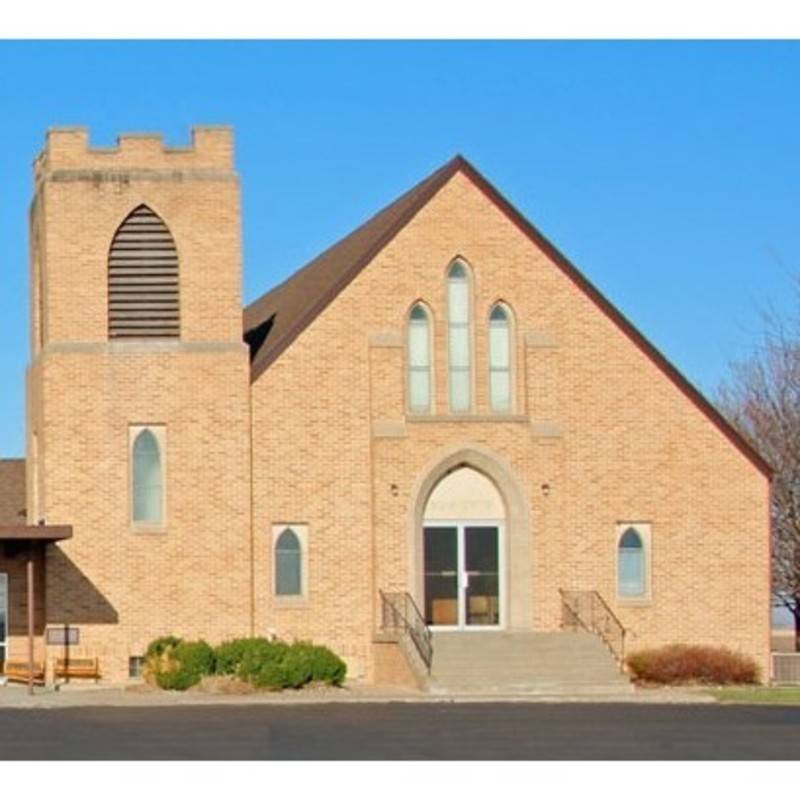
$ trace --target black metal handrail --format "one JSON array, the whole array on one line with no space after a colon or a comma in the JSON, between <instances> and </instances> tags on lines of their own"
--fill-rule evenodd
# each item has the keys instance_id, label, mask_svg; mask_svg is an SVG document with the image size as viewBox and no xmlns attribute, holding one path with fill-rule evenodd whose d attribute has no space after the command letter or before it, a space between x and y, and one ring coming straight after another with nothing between
<instances>
[{"instance_id":1,"label":"black metal handrail","mask_svg":"<svg viewBox=\"0 0 800 800\"><path fill-rule=\"evenodd\" d=\"M581 629L599 636L606 644L623 671L625 664L625 649L626 629L599 593L595 590L577 591L560 589L562 604L562 628L572 630Z\"/></svg>"},{"instance_id":2,"label":"black metal handrail","mask_svg":"<svg viewBox=\"0 0 800 800\"><path fill-rule=\"evenodd\" d=\"M383 632L400 635L407 634L413 643L428 671L430 672L433 654L432 635L422 615L410 594L406 592L385 592L381 590L381 627Z\"/></svg>"}]
</instances>

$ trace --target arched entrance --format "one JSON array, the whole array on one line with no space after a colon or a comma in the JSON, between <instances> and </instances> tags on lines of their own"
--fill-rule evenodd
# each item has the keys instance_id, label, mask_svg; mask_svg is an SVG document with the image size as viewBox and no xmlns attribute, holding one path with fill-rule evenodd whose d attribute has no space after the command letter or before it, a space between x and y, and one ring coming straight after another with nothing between
<instances>
[{"instance_id":1,"label":"arched entrance","mask_svg":"<svg viewBox=\"0 0 800 800\"><path fill-rule=\"evenodd\" d=\"M423 570L424 616L428 625L444 629L500 628L506 623L505 596L505 506L499 491L486 476L469 466L463 465L446 474L436 485L427 500L423 518Z\"/></svg>"},{"instance_id":2,"label":"arched entrance","mask_svg":"<svg viewBox=\"0 0 800 800\"><path fill-rule=\"evenodd\" d=\"M421 470L411 493L413 500L409 507L408 526L409 569L408 584L421 611L433 621L433 609L426 600L424 532L427 523L438 525L447 522L444 515L452 515L455 523L479 522L499 523L498 540L499 593L497 611L500 624L487 625L487 629L529 630L533 628L532 600L534 572L530 502L523 483L518 479L511 465L502 457L481 445L469 444L444 449L435 454ZM473 606L477 618L479 607L490 608L492 603L475 600ZM456 608L464 609L465 599L456 593ZM464 624L467 613L465 609L456 619ZM459 577L465 583L464 569ZM438 604L444 614L445 604ZM486 534L484 542L492 537ZM493 614L491 609L483 614Z\"/></svg>"}]
</instances>

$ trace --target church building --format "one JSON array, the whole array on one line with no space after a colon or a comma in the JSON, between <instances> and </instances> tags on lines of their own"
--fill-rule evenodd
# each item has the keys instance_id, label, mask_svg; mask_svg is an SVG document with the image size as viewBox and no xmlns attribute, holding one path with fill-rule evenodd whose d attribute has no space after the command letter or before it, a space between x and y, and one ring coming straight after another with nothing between
<instances>
[{"instance_id":1,"label":"church building","mask_svg":"<svg viewBox=\"0 0 800 800\"><path fill-rule=\"evenodd\" d=\"M49 681L59 659L95 659L104 682L137 679L148 642L166 634L218 642L235 637L272 635L327 644L347 661L350 678L381 683L418 681L449 646L476 653L493 641L528 642L532 634L591 633L619 663L633 649L671 643L724 645L753 657L768 678L770 604L769 467L673 365L469 161L457 156L259 299L243 308L240 189L231 128L196 127L189 147L167 148L158 134L122 135L114 148L92 147L86 128L52 128L35 163L30 225L30 363L27 375L27 458L0 461L0 661L29 660L29 625L37 667Z\"/></svg>"}]
</instances>

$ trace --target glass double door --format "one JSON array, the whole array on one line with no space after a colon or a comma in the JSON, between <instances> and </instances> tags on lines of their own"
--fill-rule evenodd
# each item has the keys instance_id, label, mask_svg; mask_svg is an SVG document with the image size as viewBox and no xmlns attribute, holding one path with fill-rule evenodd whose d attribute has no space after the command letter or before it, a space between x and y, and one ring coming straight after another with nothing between
<instances>
[{"instance_id":1,"label":"glass double door","mask_svg":"<svg viewBox=\"0 0 800 800\"><path fill-rule=\"evenodd\" d=\"M501 525L477 522L473 523L426 523L423 530L424 544L424 583L426 623L431 626L457 628L498 627L501 623Z\"/></svg>"}]
</instances>

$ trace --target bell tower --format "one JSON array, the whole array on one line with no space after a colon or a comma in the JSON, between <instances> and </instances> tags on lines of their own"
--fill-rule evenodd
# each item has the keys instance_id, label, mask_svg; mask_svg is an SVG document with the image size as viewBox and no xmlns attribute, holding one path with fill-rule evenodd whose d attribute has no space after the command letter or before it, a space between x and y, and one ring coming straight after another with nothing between
<instances>
[{"instance_id":1,"label":"bell tower","mask_svg":"<svg viewBox=\"0 0 800 800\"><path fill-rule=\"evenodd\" d=\"M98 648L106 649L110 673L124 678L128 665L120 653L137 658L151 638L168 633L213 639L248 633L250 611L249 440L249 362L242 336L240 185L234 165L233 131L226 127L195 127L190 147L167 147L159 134L122 134L114 148L92 148L86 128L52 128L34 166L35 192L31 210L31 363L28 374L28 503L30 519L73 524L74 538L50 558L47 565L47 622L80 628L80 646L95 655Z\"/></svg>"}]
</instances>

